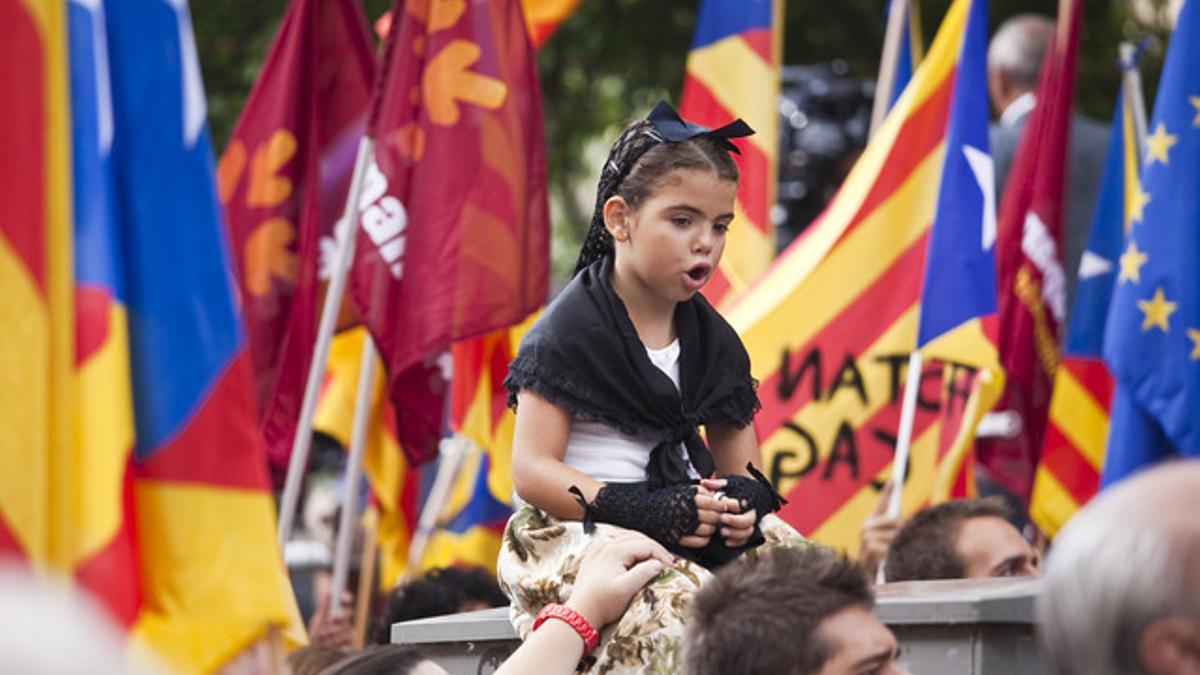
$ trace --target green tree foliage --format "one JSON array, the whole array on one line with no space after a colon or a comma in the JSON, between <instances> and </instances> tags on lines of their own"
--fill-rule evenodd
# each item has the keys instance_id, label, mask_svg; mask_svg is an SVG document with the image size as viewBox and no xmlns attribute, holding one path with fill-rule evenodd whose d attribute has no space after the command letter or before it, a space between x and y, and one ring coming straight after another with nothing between
<instances>
[{"instance_id":1,"label":"green tree foliage","mask_svg":"<svg viewBox=\"0 0 1200 675\"><path fill-rule=\"evenodd\" d=\"M538 55L545 103L548 160L555 219L555 268L561 276L567 274L591 212L590 184L598 170L597 154L624 123L647 111L659 97L677 101L696 15L697 1L647 0L584 0L576 12L565 22ZM211 123L218 150L224 147L287 4L286 0L247 3L240 0L202 0L191 7L207 88ZM1149 106L1161 63L1167 0L1086 0L1078 74L1078 106L1086 114L1099 119L1109 119L1120 77L1114 65L1119 41L1155 37L1142 66ZM878 67L884 32L885 0L786 0L784 61L789 64L844 60L857 77L873 78ZM1003 19L1021 12L1055 13L1058 4L1052 0L990 0L990 26L994 29ZM925 43L931 40L950 0L919 0ZM388 9L388 0L363 0L368 17L373 21ZM1131 1L1144 8L1137 14L1131 8Z\"/></svg>"}]
</instances>

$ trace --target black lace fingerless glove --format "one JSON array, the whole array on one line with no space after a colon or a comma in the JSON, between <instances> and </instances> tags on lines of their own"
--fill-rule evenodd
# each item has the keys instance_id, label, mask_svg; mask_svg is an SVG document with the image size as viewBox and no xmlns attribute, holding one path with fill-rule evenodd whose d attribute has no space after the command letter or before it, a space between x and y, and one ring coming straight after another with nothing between
<instances>
[{"instance_id":1,"label":"black lace fingerless glove","mask_svg":"<svg viewBox=\"0 0 1200 675\"><path fill-rule=\"evenodd\" d=\"M788 502L779 495L775 491L765 476L749 463L746 468L754 478L738 475L730 476L726 479L727 483L723 491L726 496L739 501L743 513L750 509L756 510L757 520L761 520L764 515L777 511Z\"/></svg>"},{"instance_id":2,"label":"black lace fingerless glove","mask_svg":"<svg viewBox=\"0 0 1200 675\"><path fill-rule=\"evenodd\" d=\"M591 504L587 503L581 492L575 485L569 489L584 509L583 527L586 534L591 532L595 522L603 522L638 531L658 541L669 548L676 548L681 537L694 533L700 524L695 502L697 487L693 485L669 485L653 488L649 482L632 483L610 483L600 489Z\"/></svg>"}]
</instances>

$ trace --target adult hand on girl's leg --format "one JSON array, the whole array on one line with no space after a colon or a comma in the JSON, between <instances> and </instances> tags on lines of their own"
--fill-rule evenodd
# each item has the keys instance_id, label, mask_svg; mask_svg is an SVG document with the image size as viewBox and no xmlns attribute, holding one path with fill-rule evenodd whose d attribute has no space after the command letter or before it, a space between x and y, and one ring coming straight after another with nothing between
<instances>
[{"instance_id":1,"label":"adult hand on girl's leg","mask_svg":"<svg viewBox=\"0 0 1200 675\"><path fill-rule=\"evenodd\" d=\"M565 604L581 614L598 629L619 619L633 596L665 567L673 564L674 558L661 544L638 532L626 530L606 534L586 551L570 597Z\"/></svg>"}]
</instances>

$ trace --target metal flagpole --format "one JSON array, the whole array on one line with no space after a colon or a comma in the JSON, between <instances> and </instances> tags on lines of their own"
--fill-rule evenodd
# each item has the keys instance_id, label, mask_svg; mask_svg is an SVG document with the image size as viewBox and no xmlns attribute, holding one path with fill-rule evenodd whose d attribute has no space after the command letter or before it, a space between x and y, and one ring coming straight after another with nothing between
<instances>
[{"instance_id":1,"label":"metal flagpole","mask_svg":"<svg viewBox=\"0 0 1200 675\"><path fill-rule=\"evenodd\" d=\"M1143 156L1147 126L1145 105L1139 70L1140 50L1132 44L1127 42L1123 42L1119 44L1120 64L1122 71L1122 83L1124 98L1129 106L1132 114L1138 160Z\"/></svg>"},{"instance_id":2,"label":"metal flagpole","mask_svg":"<svg viewBox=\"0 0 1200 675\"><path fill-rule=\"evenodd\" d=\"M318 328L317 339L292 448L279 515L278 539L281 549L285 546L292 532L303 477L307 467L311 443L311 432L316 403L337 319L341 306L357 233L358 204L367 165L374 155L374 142L365 135L360 141L343 217L338 227L345 227L344 237L338 237L338 244L332 277L329 283Z\"/></svg>"},{"instance_id":3,"label":"metal flagpole","mask_svg":"<svg viewBox=\"0 0 1200 675\"><path fill-rule=\"evenodd\" d=\"M364 343L355 402L355 410L352 427L350 454L345 472L344 495L337 535L333 572L332 595L330 605L330 615L336 615L341 609L341 596L346 587L349 574L351 548L358 511L358 497L361 486L363 458L367 428L370 420L371 396L373 392L377 357L373 341L368 337Z\"/></svg>"},{"instance_id":4,"label":"metal flagpole","mask_svg":"<svg viewBox=\"0 0 1200 675\"><path fill-rule=\"evenodd\" d=\"M421 512L416 530L410 544L408 560L408 569L411 574L418 569L430 537L435 528L461 469L463 461L472 442L460 437L453 437L442 441L440 448L440 461L437 474Z\"/></svg>"}]
</instances>

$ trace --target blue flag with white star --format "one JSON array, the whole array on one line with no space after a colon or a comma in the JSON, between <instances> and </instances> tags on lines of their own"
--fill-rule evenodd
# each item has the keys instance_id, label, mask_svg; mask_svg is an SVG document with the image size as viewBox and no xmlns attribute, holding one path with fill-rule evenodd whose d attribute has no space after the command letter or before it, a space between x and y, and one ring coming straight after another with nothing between
<instances>
[{"instance_id":1,"label":"blue flag with white star","mask_svg":"<svg viewBox=\"0 0 1200 675\"><path fill-rule=\"evenodd\" d=\"M1141 219L1133 221L1128 234L1106 328L1104 353L1120 391L1115 401L1104 484L1109 484L1147 464L1177 454L1200 457L1200 275L1196 272L1200 254L1200 80L1194 75L1200 71L1200 0L1188 0L1182 9L1166 57L1141 165ZM1158 447L1143 435L1123 436L1117 415L1120 406L1123 414L1142 415L1170 447Z\"/></svg>"},{"instance_id":2,"label":"blue flag with white star","mask_svg":"<svg viewBox=\"0 0 1200 675\"><path fill-rule=\"evenodd\" d=\"M993 252L996 235L996 222L993 167L988 134L988 100L986 88L987 1L974 0L971 4L954 86L945 144L946 152L934 220L931 230L921 302L917 346L923 346L966 321L994 312L996 308L996 274Z\"/></svg>"}]
</instances>

